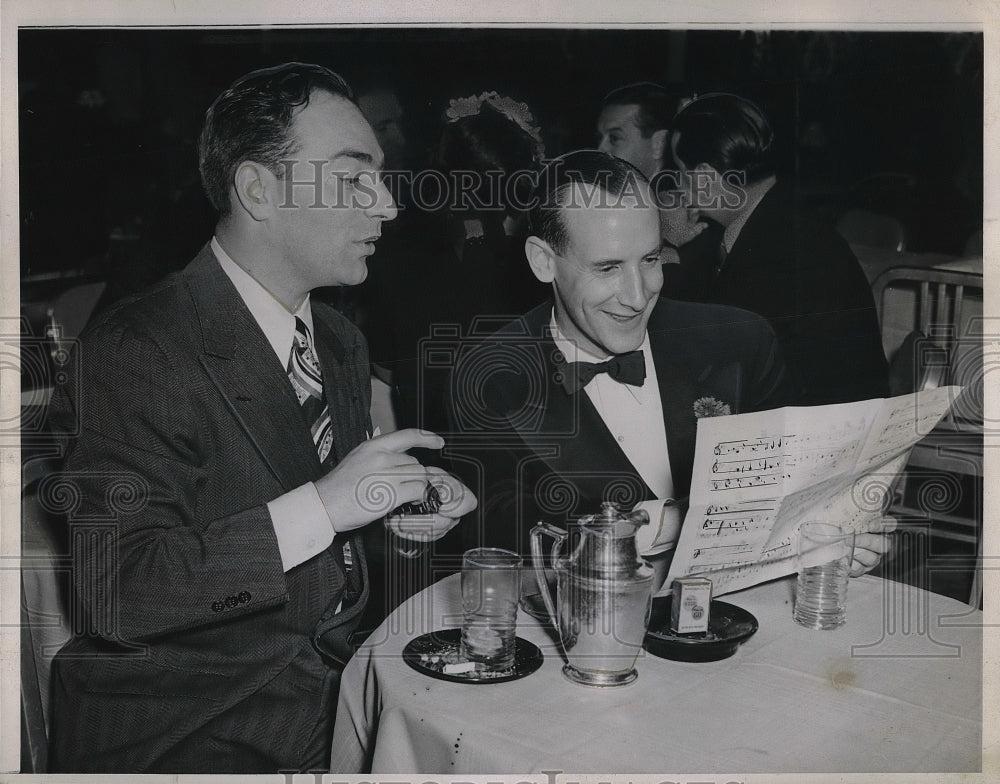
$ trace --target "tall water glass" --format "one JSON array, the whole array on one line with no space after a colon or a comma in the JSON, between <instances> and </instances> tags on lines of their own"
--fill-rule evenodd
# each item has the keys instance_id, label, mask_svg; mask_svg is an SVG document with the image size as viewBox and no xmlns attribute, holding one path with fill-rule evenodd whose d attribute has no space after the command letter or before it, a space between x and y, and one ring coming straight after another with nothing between
<instances>
[{"instance_id":1,"label":"tall water glass","mask_svg":"<svg viewBox=\"0 0 1000 784\"><path fill-rule=\"evenodd\" d=\"M464 553L461 580L463 619L461 639L461 654L467 661L478 662L493 670L509 669L514 663L516 633L516 615L521 589L521 557L513 552L496 548L475 548Z\"/></svg>"},{"instance_id":2,"label":"tall water glass","mask_svg":"<svg viewBox=\"0 0 1000 784\"><path fill-rule=\"evenodd\" d=\"M846 621L846 601L850 568L852 562L855 536L854 531L829 522L810 521L802 524L799 530L798 553L798 576L793 618L800 625L814 629L832 629L842 626Z\"/></svg>"}]
</instances>

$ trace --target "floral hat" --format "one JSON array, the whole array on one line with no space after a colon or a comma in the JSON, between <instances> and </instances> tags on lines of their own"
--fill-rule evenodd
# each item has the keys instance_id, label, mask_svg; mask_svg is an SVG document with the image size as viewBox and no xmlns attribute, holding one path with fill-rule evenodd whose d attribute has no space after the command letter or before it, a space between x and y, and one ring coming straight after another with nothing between
<instances>
[{"instance_id":1,"label":"floral hat","mask_svg":"<svg viewBox=\"0 0 1000 784\"><path fill-rule=\"evenodd\" d=\"M534 142L536 160L543 161L545 153L539 127L534 125L535 119L527 104L493 91L487 91L475 96L454 99L450 99L445 115L447 122L452 123L464 117L478 115L485 103L520 127Z\"/></svg>"}]
</instances>

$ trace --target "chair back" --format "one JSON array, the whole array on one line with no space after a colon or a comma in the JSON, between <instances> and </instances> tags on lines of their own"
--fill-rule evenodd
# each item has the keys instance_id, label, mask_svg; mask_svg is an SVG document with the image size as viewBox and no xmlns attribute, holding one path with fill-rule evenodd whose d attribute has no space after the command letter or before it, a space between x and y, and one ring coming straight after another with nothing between
<instances>
[{"instance_id":1,"label":"chair back","mask_svg":"<svg viewBox=\"0 0 1000 784\"><path fill-rule=\"evenodd\" d=\"M52 659L61 647L70 640L72 627L67 609L70 577L70 560L67 546L60 544L57 516L51 513L36 493L31 490L22 497L21 622L21 688L23 725L22 736L22 764L25 772L41 773L47 770L49 728L51 724L49 697Z\"/></svg>"},{"instance_id":2,"label":"chair back","mask_svg":"<svg viewBox=\"0 0 1000 784\"><path fill-rule=\"evenodd\" d=\"M981 426L983 394L983 348L984 332L982 271L909 267L893 267L877 277L873 284L873 293L881 315L883 347L889 360L893 386L892 394L902 394L932 387L954 384L965 387L965 391L946 416L943 424L964 428Z\"/></svg>"},{"instance_id":3,"label":"chair back","mask_svg":"<svg viewBox=\"0 0 1000 784\"><path fill-rule=\"evenodd\" d=\"M964 547L971 577L968 602L974 609L982 602L983 362L984 325L981 259L958 259L946 263L949 268L893 267L880 274L873 283L873 292L880 311L884 347L890 366L890 383L892 395L949 385L965 387L938 425L912 448L907 466L897 481L888 513L900 521L929 521L934 538L958 544L942 547L942 553ZM960 573L960 560L949 561L949 572ZM918 567L931 570L930 560Z\"/></svg>"}]
</instances>

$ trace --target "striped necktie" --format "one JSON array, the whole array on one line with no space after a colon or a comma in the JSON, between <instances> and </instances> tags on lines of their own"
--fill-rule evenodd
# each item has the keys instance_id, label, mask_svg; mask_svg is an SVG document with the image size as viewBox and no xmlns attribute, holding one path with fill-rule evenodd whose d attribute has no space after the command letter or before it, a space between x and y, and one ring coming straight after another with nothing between
<instances>
[{"instance_id":1,"label":"striped necktie","mask_svg":"<svg viewBox=\"0 0 1000 784\"><path fill-rule=\"evenodd\" d=\"M296 317L294 337L287 368L288 376L311 429L312 436L320 461L324 462L332 447L332 425L329 409L324 396L322 374L308 327L300 318Z\"/></svg>"}]
</instances>

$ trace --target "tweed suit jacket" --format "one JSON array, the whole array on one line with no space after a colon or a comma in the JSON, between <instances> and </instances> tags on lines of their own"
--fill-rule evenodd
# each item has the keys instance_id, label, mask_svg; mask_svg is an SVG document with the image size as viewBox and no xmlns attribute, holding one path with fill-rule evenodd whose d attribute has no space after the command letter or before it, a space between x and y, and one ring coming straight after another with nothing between
<instances>
[{"instance_id":1,"label":"tweed suit jacket","mask_svg":"<svg viewBox=\"0 0 1000 784\"><path fill-rule=\"evenodd\" d=\"M655 497L610 432L585 392L568 395L560 384L557 364L565 360L548 334L552 305L545 303L503 329L472 350L460 353L453 376L451 417L455 431L448 449L456 472L464 472L465 483L479 492L478 525L463 522L464 546L484 544L509 548L525 554L530 552L529 529L540 519L558 524L597 511L602 500L615 500L625 509ZM696 435L695 401L710 397L737 413L774 408L794 402L775 337L767 323L758 316L735 308L660 299L650 317L647 329L658 382L667 439L667 450L677 499L686 497L690 487Z\"/></svg>"},{"instance_id":2,"label":"tweed suit jacket","mask_svg":"<svg viewBox=\"0 0 1000 784\"><path fill-rule=\"evenodd\" d=\"M71 438L61 480L74 487L79 502L67 515L74 563L75 606L82 629L54 660L52 758L54 770L109 772L267 772L314 769L325 765L341 664L320 654L326 629L337 623L339 600L358 598L364 560L346 581L339 536L327 550L284 573L266 502L325 473L283 366L208 246L185 268L148 292L117 304L84 333L79 347L82 371L77 393L53 401L53 423ZM359 332L337 312L313 300L314 334L334 426L333 461L339 460L369 435L370 386L367 347Z\"/></svg>"}]
</instances>

